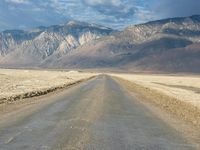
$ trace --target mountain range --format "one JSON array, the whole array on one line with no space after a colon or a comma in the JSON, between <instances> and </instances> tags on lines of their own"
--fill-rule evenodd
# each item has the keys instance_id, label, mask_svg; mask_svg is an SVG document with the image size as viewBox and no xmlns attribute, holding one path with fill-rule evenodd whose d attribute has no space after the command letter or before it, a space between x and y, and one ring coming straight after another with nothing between
<instances>
[{"instance_id":1,"label":"mountain range","mask_svg":"<svg viewBox=\"0 0 200 150\"><path fill-rule=\"evenodd\" d=\"M46 27L40 27L28 31L14 30L4 31L0 33L0 66L8 68L71 68L86 69L90 68L115 69L134 71L168 72L200 72L200 14L188 17L172 18L144 23L145 24L132 25L121 31L118 31L99 25L75 21L71 21L65 24Z\"/></svg>"}]
</instances>

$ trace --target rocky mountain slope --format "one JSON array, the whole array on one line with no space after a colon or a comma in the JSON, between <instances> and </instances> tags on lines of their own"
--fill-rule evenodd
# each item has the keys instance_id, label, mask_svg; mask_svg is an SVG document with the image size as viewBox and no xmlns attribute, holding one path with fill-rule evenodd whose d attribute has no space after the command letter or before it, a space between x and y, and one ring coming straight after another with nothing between
<instances>
[{"instance_id":1,"label":"rocky mountain slope","mask_svg":"<svg viewBox=\"0 0 200 150\"><path fill-rule=\"evenodd\" d=\"M39 65L49 57L54 55L58 58L69 53L72 50L84 44L93 40L109 34L114 30L102 26L75 21L71 21L66 24L47 27L40 27L29 31L15 30L11 30L0 33L0 62L1 66L14 67L35 67Z\"/></svg>"},{"instance_id":2,"label":"rocky mountain slope","mask_svg":"<svg viewBox=\"0 0 200 150\"><path fill-rule=\"evenodd\" d=\"M200 72L200 16L196 14L195 16L179 18L174 18L149 22L144 24L130 26L119 32L114 32L111 29L103 27L88 25L93 29L88 32L85 32L83 37L83 31L79 29L77 30L73 28L73 34L68 34L69 30L66 31L66 27L64 26L58 29L57 26L53 26L47 29L39 28L25 38L32 39L22 43L24 37L23 33L17 34L17 40L12 40L8 41L14 45L14 48L5 47L2 51L2 57L0 59L0 65L11 66L28 66L32 67L34 63L36 67L53 68L111 68L135 71L152 71L175 72ZM56 40L63 38L63 33L66 40ZM66 26L74 26L73 22ZM23 49L18 45L24 45ZM14 61L13 65L8 64ZM14 57L18 59L13 61ZM31 45L27 43L31 41ZM17 61L24 62L23 64Z\"/></svg>"},{"instance_id":3,"label":"rocky mountain slope","mask_svg":"<svg viewBox=\"0 0 200 150\"><path fill-rule=\"evenodd\" d=\"M78 48L71 53L70 56L64 56L49 63L44 62L42 66L58 67L62 67L91 68L118 68L127 70L138 71L152 71L175 72L200 72L200 43L200 16L190 16L192 17L180 18L175 18L169 19L150 22L143 24L128 27L121 32L113 33L112 35L96 40L91 43L86 44Z\"/></svg>"}]
</instances>

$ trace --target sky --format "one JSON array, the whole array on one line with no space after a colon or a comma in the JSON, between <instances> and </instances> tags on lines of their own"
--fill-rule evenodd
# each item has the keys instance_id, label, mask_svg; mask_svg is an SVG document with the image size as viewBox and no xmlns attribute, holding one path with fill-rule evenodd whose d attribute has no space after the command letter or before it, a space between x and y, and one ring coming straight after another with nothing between
<instances>
[{"instance_id":1,"label":"sky","mask_svg":"<svg viewBox=\"0 0 200 150\"><path fill-rule=\"evenodd\" d=\"M71 20L75 20L99 24L113 28L117 29L121 29L129 25L147 22L153 20L162 19L166 18L188 16L196 14L200 14L200 0L0 0L0 31L8 29L28 29L33 28L39 26L46 26L65 23Z\"/></svg>"}]
</instances>

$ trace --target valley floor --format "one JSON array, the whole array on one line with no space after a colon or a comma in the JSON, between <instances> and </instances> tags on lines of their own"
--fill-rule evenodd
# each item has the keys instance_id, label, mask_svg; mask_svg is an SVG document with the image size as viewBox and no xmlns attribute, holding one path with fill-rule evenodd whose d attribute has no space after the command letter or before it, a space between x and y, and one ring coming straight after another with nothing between
<instances>
[{"instance_id":1,"label":"valley floor","mask_svg":"<svg viewBox=\"0 0 200 150\"><path fill-rule=\"evenodd\" d=\"M16 112L15 115L11 114L4 117L0 120L0 149L5 150L21 150L26 149L33 150L37 149L42 150L72 150L76 149L85 150L89 150L93 149L98 150L102 150L106 149L113 150L139 150L143 149L147 150L190 150L200 148L199 146L200 135L195 140L184 136L181 131L174 129L170 124L166 122L147 106L140 102L140 100L131 92L121 85L121 82L108 76L101 75L95 78L53 95L47 96L31 106L27 106ZM175 125L180 126L179 121Z\"/></svg>"},{"instance_id":2,"label":"valley floor","mask_svg":"<svg viewBox=\"0 0 200 150\"><path fill-rule=\"evenodd\" d=\"M132 82L150 89L152 89L164 94L180 100L191 104L199 108L200 110L200 76L198 75L186 75L188 76L180 75L181 76L175 75L145 75L117 74L111 74L114 76L122 78Z\"/></svg>"},{"instance_id":3,"label":"valley floor","mask_svg":"<svg viewBox=\"0 0 200 150\"><path fill-rule=\"evenodd\" d=\"M52 71L30 70L24 70L4 69L0 69L0 103L7 103L21 99L37 96L46 94L59 88L63 88L68 85L73 84L82 80L87 79L97 74L89 73L81 73L77 71Z\"/></svg>"},{"instance_id":4,"label":"valley floor","mask_svg":"<svg viewBox=\"0 0 200 150\"><path fill-rule=\"evenodd\" d=\"M200 76L153 75L119 74L100 75L93 73L82 73L74 71L48 71L26 70L8 70L0 69L0 80L1 84L0 89L0 99L7 96L7 100L0 104L0 150L11 150L36 149L47 150L51 149L56 150L89 149L132 150L144 149L153 150L167 149L182 150L200 149L200 134L199 129L200 111L199 107L200 93ZM21 94L27 93L31 94L34 91L45 91L59 86L61 90L48 94L43 96L35 95L28 97L22 97L13 101L8 97L14 97ZM68 89L63 87L71 85Z\"/></svg>"}]
</instances>

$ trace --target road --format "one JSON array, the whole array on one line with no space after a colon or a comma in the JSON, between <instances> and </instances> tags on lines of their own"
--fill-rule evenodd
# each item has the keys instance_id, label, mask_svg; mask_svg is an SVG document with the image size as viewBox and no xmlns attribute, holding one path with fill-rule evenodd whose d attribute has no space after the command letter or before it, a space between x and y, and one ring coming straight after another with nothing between
<instances>
[{"instance_id":1,"label":"road","mask_svg":"<svg viewBox=\"0 0 200 150\"><path fill-rule=\"evenodd\" d=\"M143 105L131 94L126 90L116 81L110 77L101 75L96 78L54 95L47 97L52 100L52 102L31 113L18 118L18 117L6 123L6 120L0 123L0 150L76 150L80 149L87 150L192 150L194 147L186 141L186 139L174 129L168 125Z\"/></svg>"}]
</instances>

